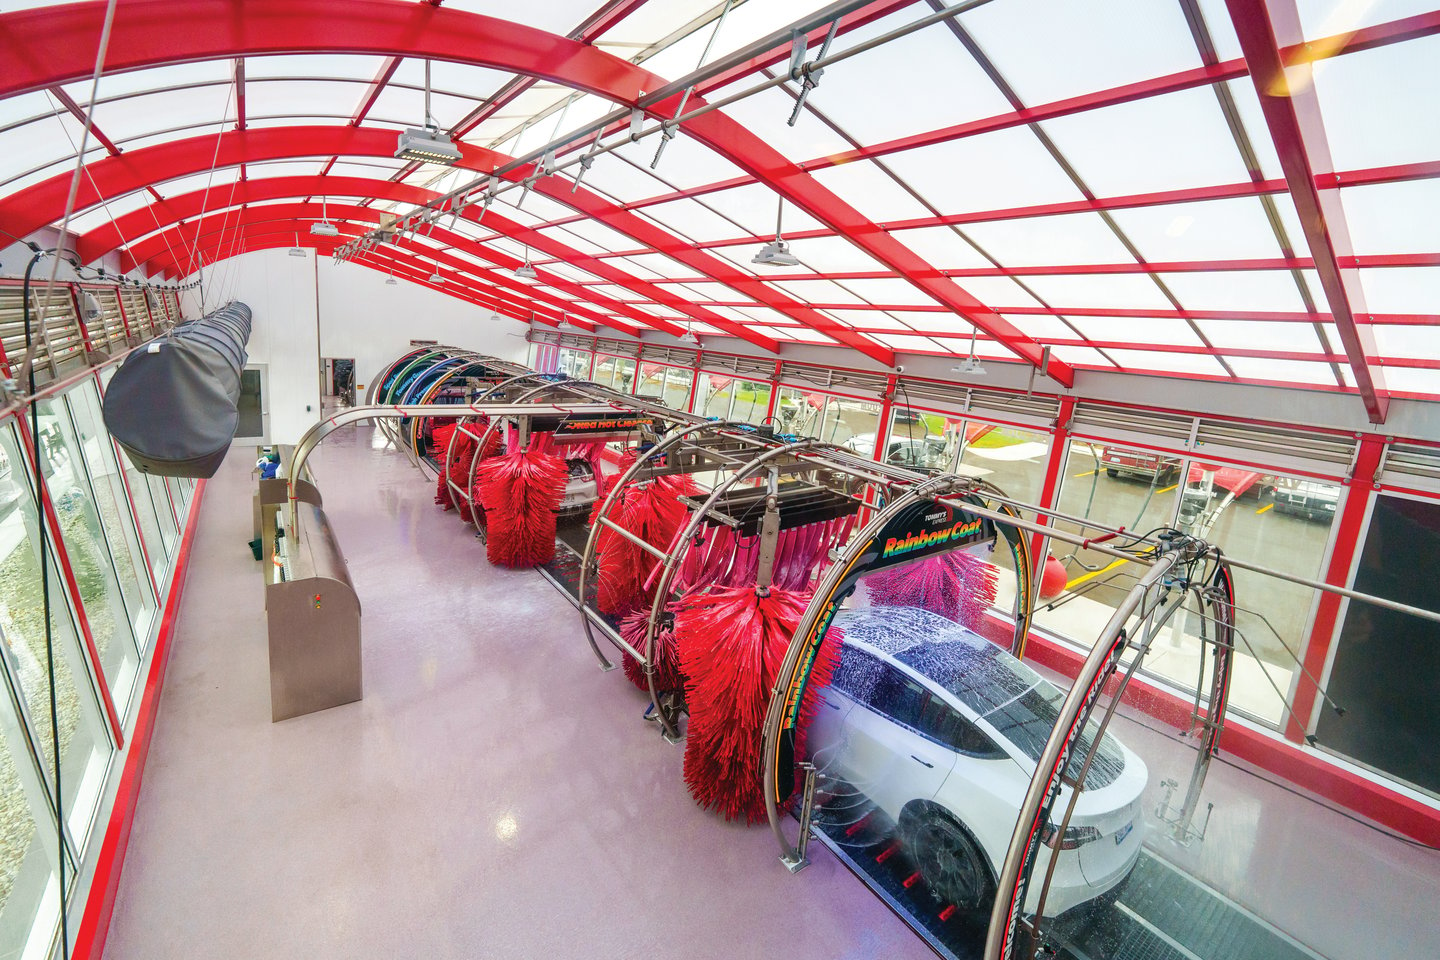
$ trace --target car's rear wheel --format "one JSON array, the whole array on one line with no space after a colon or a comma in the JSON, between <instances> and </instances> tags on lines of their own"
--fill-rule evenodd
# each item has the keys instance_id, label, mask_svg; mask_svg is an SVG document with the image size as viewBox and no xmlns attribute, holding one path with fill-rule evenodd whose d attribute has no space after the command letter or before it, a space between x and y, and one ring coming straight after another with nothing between
<instances>
[{"instance_id":1,"label":"car's rear wheel","mask_svg":"<svg viewBox=\"0 0 1440 960\"><path fill-rule=\"evenodd\" d=\"M953 818L934 810L908 810L901 816L900 831L902 841L927 883L939 898L961 909L976 909L989 906L993 902L995 887L982 853L964 829Z\"/></svg>"}]
</instances>

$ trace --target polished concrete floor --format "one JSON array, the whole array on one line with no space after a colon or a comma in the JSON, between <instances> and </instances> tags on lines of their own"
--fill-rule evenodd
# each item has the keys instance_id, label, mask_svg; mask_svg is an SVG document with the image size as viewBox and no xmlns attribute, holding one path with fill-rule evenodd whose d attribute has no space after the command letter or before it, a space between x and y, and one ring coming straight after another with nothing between
<instances>
[{"instance_id":1,"label":"polished concrete floor","mask_svg":"<svg viewBox=\"0 0 1440 960\"><path fill-rule=\"evenodd\" d=\"M640 717L646 700L617 673L602 674L579 633L576 611L538 573L491 568L467 527L438 509L415 469L362 426L333 434L314 460L314 470L363 604L365 700L275 725L269 719L268 665L261 579L249 552L253 448L237 448L206 490L173 652L106 949L110 960L345 958L712 957L897 958L933 956L927 947L819 844L812 847L813 866L794 877L781 868L769 830L727 825L695 807L681 780L682 748L665 744Z\"/></svg>"}]
</instances>

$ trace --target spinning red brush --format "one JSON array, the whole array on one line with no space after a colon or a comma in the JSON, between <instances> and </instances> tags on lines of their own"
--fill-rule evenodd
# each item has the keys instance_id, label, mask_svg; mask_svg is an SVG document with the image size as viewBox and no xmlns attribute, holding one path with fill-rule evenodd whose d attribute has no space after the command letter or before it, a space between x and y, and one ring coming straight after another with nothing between
<instances>
[{"instance_id":1,"label":"spinning red brush","mask_svg":"<svg viewBox=\"0 0 1440 960\"><path fill-rule=\"evenodd\" d=\"M487 556L492 564L511 567L527 567L545 563L554 558L556 525L555 511L561 501L568 475L564 461L550 454L527 450L516 451L481 461L477 470L477 492L488 519Z\"/></svg>"},{"instance_id":2,"label":"spinning red brush","mask_svg":"<svg viewBox=\"0 0 1440 960\"><path fill-rule=\"evenodd\" d=\"M986 612L997 600L999 569L975 554L962 550L951 550L898 567L869 574L865 579L872 603L881 606L913 606L938 614L979 632Z\"/></svg>"},{"instance_id":3,"label":"spinning red brush","mask_svg":"<svg viewBox=\"0 0 1440 960\"><path fill-rule=\"evenodd\" d=\"M664 476L634 484L623 490L610 510L609 519L620 527L660 550L668 549L687 516L688 508L679 498L696 494L698 489L690 475ZM646 584L657 561L653 555L606 527L602 527L597 538L598 573L597 582L597 606L603 612L619 615L648 606L653 599L653 589ZM597 521L598 504L591 516L592 525Z\"/></svg>"},{"instance_id":4,"label":"spinning red brush","mask_svg":"<svg viewBox=\"0 0 1440 960\"><path fill-rule=\"evenodd\" d=\"M674 630L681 661L690 716L684 764L686 782L697 803L732 820L743 818L752 824L766 817L760 785L761 735L769 694L791 638L809 600L808 594L776 589L761 597L753 586L717 589L707 594L691 594L678 601ZM812 671L803 709L809 711L815 696L829 683L835 660L835 641L828 634Z\"/></svg>"},{"instance_id":5,"label":"spinning red brush","mask_svg":"<svg viewBox=\"0 0 1440 960\"><path fill-rule=\"evenodd\" d=\"M661 693L683 689L685 684L672 624L667 627L663 621L655 639L654 655L656 674L656 692ZM643 653L649 614L648 608L628 615L621 623L621 637L637 650ZM626 677L639 689L648 695L649 688L644 671L638 660L628 654L623 654L623 666Z\"/></svg>"}]
</instances>

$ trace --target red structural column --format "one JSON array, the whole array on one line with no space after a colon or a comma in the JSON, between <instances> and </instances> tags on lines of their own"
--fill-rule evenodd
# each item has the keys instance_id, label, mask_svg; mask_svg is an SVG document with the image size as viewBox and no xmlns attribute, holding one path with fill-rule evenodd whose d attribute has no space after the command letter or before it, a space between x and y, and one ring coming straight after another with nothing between
<instances>
[{"instance_id":1,"label":"red structural column","mask_svg":"<svg viewBox=\"0 0 1440 960\"><path fill-rule=\"evenodd\" d=\"M133 334L131 325L128 318L125 303L125 298L123 294L123 287L117 287L115 292L116 294L117 308L126 337L127 343Z\"/></svg>"},{"instance_id":2,"label":"red structural column","mask_svg":"<svg viewBox=\"0 0 1440 960\"><path fill-rule=\"evenodd\" d=\"M782 367L782 362L778 358L774 363L771 385L771 390L767 410L766 421L773 420L778 406L778 396Z\"/></svg>"},{"instance_id":3,"label":"red structural column","mask_svg":"<svg viewBox=\"0 0 1440 960\"><path fill-rule=\"evenodd\" d=\"M1054 508L1058 499L1061 473L1068 454L1069 423L1073 415L1075 401L1073 397L1063 396L1060 400L1059 410L1054 428L1039 499L1039 505L1046 508ZM1032 553L1037 572L1043 569L1045 559L1040 552L1044 535L1032 534ZM1049 516L1039 515L1036 521L1042 525L1049 525Z\"/></svg>"},{"instance_id":4,"label":"red structural column","mask_svg":"<svg viewBox=\"0 0 1440 960\"><path fill-rule=\"evenodd\" d=\"M78 284L69 284L69 292L76 321L87 355L94 350L94 345L87 325L84 320L79 288ZM48 317L41 317L42 324L48 321Z\"/></svg>"},{"instance_id":5,"label":"red structural column","mask_svg":"<svg viewBox=\"0 0 1440 960\"><path fill-rule=\"evenodd\" d=\"M894 406L894 396L897 389L898 376L892 374L887 376L887 383L881 406L880 417L876 430L873 454L873 459L881 463L885 462L884 452L888 444L888 439Z\"/></svg>"},{"instance_id":6,"label":"red structural column","mask_svg":"<svg viewBox=\"0 0 1440 960\"><path fill-rule=\"evenodd\" d=\"M1354 468L1346 483L1348 491L1336 522L1335 543L1323 579L1326 584L1343 587L1347 585L1360 542L1361 532L1377 487L1376 479L1385 445L1384 437L1367 433L1362 436ZM1321 679L1335 641L1342 597L1325 591L1320 598L1302 659L1303 670L1296 686L1285 734L1288 739L1300 743L1313 728L1315 708L1320 693L1315 680Z\"/></svg>"}]
</instances>

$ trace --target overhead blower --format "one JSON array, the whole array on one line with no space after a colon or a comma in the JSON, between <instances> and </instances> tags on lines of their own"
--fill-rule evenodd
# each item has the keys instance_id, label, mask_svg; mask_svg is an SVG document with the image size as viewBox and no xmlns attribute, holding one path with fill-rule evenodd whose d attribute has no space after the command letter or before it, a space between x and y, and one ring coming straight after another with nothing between
<instances>
[{"instance_id":1,"label":"overhead blower","mask_svg":"<svg viewBox=\"0 0 1440 960\"><path fill-rule=\"evenodd\" d=\"M105 426L140 471L158 476L208 478L217 471L237 433L242 372L246 362L245 348L251 331L251 310L238 300L199 319L179 324L169 332L130 353L106 387L103 410Z\"/></svg>"}]
</instances>

